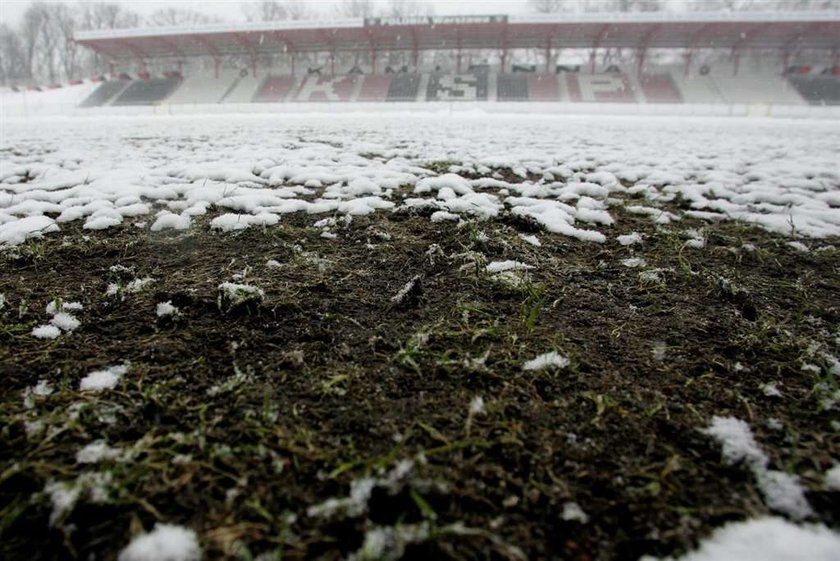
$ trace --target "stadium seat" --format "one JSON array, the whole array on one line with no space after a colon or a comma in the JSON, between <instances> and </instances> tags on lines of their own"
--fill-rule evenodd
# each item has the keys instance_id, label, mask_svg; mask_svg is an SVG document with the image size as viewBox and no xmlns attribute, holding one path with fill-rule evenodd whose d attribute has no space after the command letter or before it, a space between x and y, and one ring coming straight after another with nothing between
<instances>
[{"instance_id":1,"label":"stadium seat","mask_svg":"<svg viewBox=\"0 0 840 561\"><path fill-rule=\"evenodd\" d=\"M291 76L269 76L262 84L252 100L256 102L281 102L286 101L296 84L296 79Z\"/></svg>"},{"instance_id":2,"label":"stadium seat","mask_svg":"<svg viewBox=\"0 0 840 561\"><path fill-rule=\"evenodd\" d=\"M530 101L534 101L547 102L560 100L560 93L558 79L557 75L548 75L550 74L540 75L535 74L527 76L528 88L528 92Z\"/></svg>"},{"instance_id":3,"label":"stadium seat","mask_svg":"<svg viewBox=\"0 0 840 561\"><path fill-rule=\"evenodd\" d=\"M392 76L375 75L365 76L357 99L358 101L369 102L375 102L384 101L387 99L392 79Z\"/></svg>"},{"instance_id":4,"label":"stadium seat","mask_svg":"<svg viewBox=\"0 0 840 561\"><path fill-rule=\"evenodd\" d=\"M361 84L363 77L356 75L346 75L344 76L327 77L317 76L308 76L301 86L296 98L300 102L324 102L328 101L339 102L348 102L353 101L357 93L357 89Z\"/></svg>"},{"instance_id":5,"label":"stadium seat","mask_svg":"<svg viewBox=\"0 0 840 561\"><path fill-rule=\"evenodd\" d=\"M683 99L673 82L670 75L666 74L647 74L641 76L639 83L645 98L650 103L681 103Z\"/></svg>"},{"instance_id":6,"label":"stadium seat","mask_svg":"<svg viewBox=\"0 0 840 561\"><path fill-rule=\"evenodd\" d=\"M414 74L397 74L392 76L390 82L386 100L390 102L401 101L416 101L420 82L420 75Z\"/></svg>"},{"instance_id":7,"label":"stadium seat","mask_svg":"<svg viewBox=\"0 0 840 561\"><path fill-rule=\"evenodd\" d=\"M497 81L497 97L498 101L528 101L529 97L527 76L508 74L499 74Z\"/></svg>"},{"instance_id":8,"label":"stadium seat","mask_svg":"<svg viewBox=\"0 0 840 561\"><path fill-rule=\"evenodd\" d=\"M636 101L634 93L627 78L622 74L581 74L569 73L565 76L571 101L623 103L631 103Z\"/></svg>"},{"instance_id":9,"label":"stadium seat","mask_svg":"<svg viewBox=\"0 0 840 561\"><path fill-rule=\"evenodd\" d=\"M427 90L427 101L474 101L487 99L487 75L483 74L475 75L470 74L456 75L444 75L434 74L430 78Z\"/></svg>"}]
</instances>

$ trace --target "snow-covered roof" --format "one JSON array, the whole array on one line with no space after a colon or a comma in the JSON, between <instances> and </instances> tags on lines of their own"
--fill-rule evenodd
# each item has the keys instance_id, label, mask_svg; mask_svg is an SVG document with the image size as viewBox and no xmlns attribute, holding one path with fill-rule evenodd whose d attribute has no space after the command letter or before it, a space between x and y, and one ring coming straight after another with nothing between
<instances>
[{"instance_id":1,"label":"snow-covered roof","mask_svg":"<svg viewBox=\"0 0 840 561\"><path fill-rule=\"evenodd\" d=\"M507 16L503 15L348 19L325 21L286 21L79 32L75 41L111 59L181 58L187 56L256 55L283 52L313 52L463 49L568 48L717 48L840 49L840 12L821 12L725 13L698 13L564 14Z\"/></svg>"}]
</instances>

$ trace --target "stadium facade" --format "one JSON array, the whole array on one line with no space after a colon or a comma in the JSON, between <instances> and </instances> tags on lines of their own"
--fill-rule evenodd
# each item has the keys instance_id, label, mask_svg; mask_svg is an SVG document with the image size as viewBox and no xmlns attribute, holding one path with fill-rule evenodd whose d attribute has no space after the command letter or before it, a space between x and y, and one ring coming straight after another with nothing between
<instances>
[{"instance_id":1,"label":"stadium facade","mask_svg":"<svg viewBox=\"0 0 840 561\"><path fill-rule=\"evenodd\" d=\"M75 42L94 51L109 63L111 72L84 102L82 106L279 102L428 101L502 101L812 105L840 105L840 12L782 13L672 14L668 13L525 16L470 16L350 19L322 22L292 21L176 28L114 30L78 33Z\"/></svg>"}]
</instances>

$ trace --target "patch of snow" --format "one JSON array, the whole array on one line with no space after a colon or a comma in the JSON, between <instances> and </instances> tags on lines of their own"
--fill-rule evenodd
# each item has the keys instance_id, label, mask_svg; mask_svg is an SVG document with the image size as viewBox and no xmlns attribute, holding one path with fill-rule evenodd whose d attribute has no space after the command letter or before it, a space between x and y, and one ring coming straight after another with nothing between
<instances>
[{"instance_id":1,"label":"patch of snow","mask_svg":"<svg viewBox=\"0 0 840 561\"><path fill-rule=\"evenodd\" d=\"M136 536L119 554L118 561L200 561L202 557L202 551L198 543L197 536L193 530L175 525L158 523L151 532Z\"/></svg>"},{"instance_id":2,"label":"patch of snow","mask_svg":"<svg viewBox=\"0 0 840 561\"><path fill-rule=\"evenodd\" d=\"M540 247L542 245L539 239L536 235L528 235L520 233L518 235L522 240L531 245L536 247Z\"/></svg>"},{"instance_id":3,"label":"patch of snow","mask_svg":"<svg viewBox=\"0 0 840 561\"><path fill-rule=\"evenodd\" d=\"M421 275L415 275L390 299L392 303L397 304L401 304L408 296L410 294L415 291L418 284L421 280Z\"/></svg>"},{"instance_id":4,"label":"patch of snow","mask_svg":"<svg viewBox=\"0 0 840 561\"><path fill-rule=\"evenodd\" d=\"M570 363L569 359L561 355L555 351L553 351L538 356L532 360L528 361L523 365L523 369L527 371L531 371L544 369L549 367L566 368Z\"/></svg>"},{"instance_id":5,"label":"patch of snow","mask_svg":"<svg viewBox=\"0 0 840 561\"><path fill-rule=\"evenodd\" d=\"M32 329L31 335L35 337L42 339L54 339L60 336L61 332L59 328L53 325L42 325Z\"/></svg>"},{"instance_id":6,"label":"patch of snow","mask_svg":"<svg viewBox=\"0 0 840 561\"><path fill-rule=\"evenodd\" d=\"M59 227L53 219L46 216L28 216L4 224L0 224L0 245L4 244L12 246L20 244L30 238L42 237L45 234L60 231Z\"/></svg>"},{"instance_id":7,"label":"patch of snow","mask_svg":"<svg viewBox=\"0 0 840 561\"><path fill-rule=\"evenodd\" d=\"M808 253L810 250L808 246L801 242L797 241L790 241L787 245L797 251L804 253Z\"/></svg>"},{"instance_id":8,"label":"patch of snow","mask_svg":"<svg viewBox=\"0 0 840 561\"><path fill-rule=\"evenodd\" d=\"M781 397L782 395L778 387L778 382L773 382L771 383L761 384L760 388L765 396L770 397Z\"/></svg>"},{"instance_id":9,"label":"patch of snow","mask_svg":"<svg viewBox=\"0 0 840 561\"><path fill-rule=\"evenodd\" d=\"M153 232L165 230L185 230L190 228L192 222L190 216L186 214L179 215L167 211L163 211L152 225L150 229Z\"/></svg>"},{"instance_id":10,"label":"patch of snow","mask_svg":"<svg viewBox=\"0 0 840 561\"><path fill-rule=\"evenodd\" d=\"M46 312L51 315L54 315L61 312L78 311L83 310L83 305L78 302L65 302L58 300L52 300L46 307Z\"/></svg>"},{"instance_id":11,"label":"patch of snow","mask_svg":"<svg viewBox=\"0 0 840 561\"><path fill-rule=\"evenodd\" d=\"M641 244L643 241L641 234L637 232L633 232L626 235L621 235L617 237L617 240L621 246L629 246L637 244Z\"/></svg>"},{"instance_id":12,"label":"patch of snow","mask_svg":"<svg viewBox=\"0 0 840 561\"><path fill-rule=\"evenodd\" d=\"M583 510L577 502L566 502L563 506L563 510L561 516L562 520L579 522L585 524L589 521L589 517Z\"/></svg>"},{"instance_id":13,"label":"patch of snow","mask_svg":"<svg viewBox=\"0 0 840 561\"><path fill-rule=\"evenodd\" d=\"M636 257L631 258L626 258L621 261L622 265L629 268L637 268L646 266L646 260L642 258Z\"/></svg>"},{"instance_id":14,"label":"patch of snow","mask_svg":"<svg viewBox=\"0 0 840 561\"><path fill-rule=\"evenodd\" d=\"M64 312L58 312L50 321L51 324L67 332L71 332L78 328L81 324L81 322L71 314Z\"/></svg>"},{"instance_id":15,"label":"patch of snow","mask_svg":"<svg viewBox=\"0 0 840 561\"><path fill-rule=\"evenodd\" d=\"M122 376L126 374L129 368L128 364L122 364L109 367L105 369L91 372L84 377L80 383L80 391L98 391L115 388Z\"/></svg>"},{"instance_id":16,"label":"patch of snow","mask_svg":"<svg viewBox=\"0 0 840 561\"><path fill-rule=\"evenodd\" d=\"M374 527L366 531L362 545L358 550L347 557L347 561L398 561L404 557L406 548L409 545L426 541L431 533L429 522L422 522L417 524L398 524L392 527Z\"/></svg>"},{"instance_id":17,"label":"patch of snow","mask_svg":"<svg viewBox=\"0 0 840 561\"><path fill-rule=\"evenodd\" d=\"M456 222L460 220L460 215L442 210L434 212L429 219L434 223L448 221L454 221Z\"/></svg>"},{"instance_id":18,"label":"patch of snow","mask_svg":"<svg viewBox=\"0 0 840 561\"><path fill-rule=\"evenodd\" d=\"M279 222L279 218L276 214L266 213L260 213L256 215L244 214L235 214L227 213L219 216L213 219L210 224L211 228L225 232L229 232L243 230L253 226L268 226L275 225Z\"/></svg>"},{"instance_id":19,"label":"patch of snow","mask_svg":"<svg viewBox=\"0 0 840 561\"><path fill-rule=\"evenodd\" d=\"M485 410L485 404L484 399L480 396L476 396L470 402L468 411L471 416L483 414Z\"/></svg>"},{"instance_id":20,"label":"patch of snow","mask_svg":"<svg viewBox=\"0 0 840 561\"><path fill-rule=\"evenodd\" d=\"M756 442L747 423L733 417L720 417L716 416L709 427L701 431L717 440L722 446L723 459L727 464L732 465L743 462L750 468L764 497L765 503L772 509L786 514L797 521L810 516L813 512L808 502L796 476L768 468L769 459Z\"/></svg>"},{"instance_id":21,"label":"patch of snow","mask_svg":"<svg viewBox=\"0 0 840 561\"><path fill-rule=\"evenodd\" d=\"M218 302L220 308L233 308L248 302L258 302L263 300L265 295L264 290L252 285L226 282L218 285L219 295Z\"/></svg>"},{"instance_id":22,"label":"patch of snow","mask_svg":"<svg viewBox=\"0 0 840 561\"><path fill-rule=\"evenodd\" d=\"M514 270L529 270L534 269L534 267L514 260L508 260L506 261L498 261L488 264L485 269L487 272L491 274Z\"/></svg>"},{"instance_id":23,"label":"patch of snow","mask_svg":"<svg viewBox=\"0 0 840 561\"><path fill-rule=\"evenodd\" d=\"M178 308L171 303L171 300L166 302L162 302L157 304L156 309L156 315L159 317L167 317L177 315L179 312Z\"/></svg>"},{"instance_id":24,"label":"patch of snow","mask_svg":"<svg viewBox=\"0 0 840 561\"><path fill-rule=\"evenodd\" d=\"M109 490L113 477L110 472L83 472L73 481L59 481L51 480L46 483L44 491L51 501L52 509L49 522L51 527L56 527L70 514L80 498L87 496L93 503L102 504L109 501Z\"/></svg>"},{"instance_id":25,"label":"patch of snow","mask_svg":"<svg viewBox=\"0 0 840 561\"><path fill-rule=\"evenodd\" d=\"M826 472L824 478L824 483L826 488L833 491L840 491L840 464L836 464L836 465L827 471Z\"/></svg>"},{"instance_id":26,"label":"patch of snow","mask_svg":"<svg viewBox=\"0 0 840 561\"><path fill-rule=\"evenodd\" d=\"M103 440L98 440L88 444L78 451L76 455L76 462L80 464L95 463L108 460L112 460L118 458L122 453L121 449L111 447Z\"/></svg>"},{"instance_id":27,"label":"patch of snow","mask_svg":"<svg viewBox=\"0 0 840 561\"><path fill-rule=\"evenodd\" d=\"M702 541L697 549L678 558L663 558L658 561L837 561L840 548L840 534L818 524L797 525L778 517L765 517L757 519L728 523L714 531L712 535ZM653 557L645 556L639 561L657 561Z\"/></svg>"}]
</instances>

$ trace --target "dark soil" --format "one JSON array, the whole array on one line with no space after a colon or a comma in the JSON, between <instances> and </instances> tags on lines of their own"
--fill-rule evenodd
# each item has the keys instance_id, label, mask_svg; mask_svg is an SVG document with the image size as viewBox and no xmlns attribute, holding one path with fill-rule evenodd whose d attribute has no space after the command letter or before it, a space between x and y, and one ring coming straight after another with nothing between
<instances>
[{"instance_id":1,"label":"dark soil","mask_svg":"<svg viewBox=\"0 0 840 561\"><path fill-rule=\"evenodd\" d=\"M250 559L267 552L271 559L342 559L357 550L372 527L423 523L429 536L406 548L403 559L518 559L520 550L529 559L626 560L683 553L723 523L768 513L752 475L744 466L724 466L718 444L700 432L716 414L747 420L774 467L799 475L820 521L840 528L840 495L822 490L822 474L840 455L840 414L823 407L839 381L829 373L828 355L839 355L840 291L837 250L814 250L835 240L813 243L809 254L790 248L785 238L735 223L708 225L687 220L657 230L649 219L617 211L610 237L636 230L647 238L642 246L598 245L540 232L541 248L528 245L516 234L534 229L508 218L491 223L433 224L425 216L378 214L335 229L338 239L323 239L307 215L286 216L279 226L230 234L210 233L205 221L186 234L154 234L128 225L96 234L65 226L62 233L0 253L0 289L7 301L0 313L0 558L11 560L114 559L134 534L164 521L196 529L207 559ZM85 472L110 472L109 499L98 502L83 492L75 507L50 526L51 504L44 487L51 481L72 481ZM33 338L32 328L49 320L44 307L55 298L83 303L80 328L51 342ZM380 481L363 511L324 517L306 514L308 507L349 495L351 483L366 476ZM217 286L228 281L251 284L266 292L262 301L220 311ZM98 393L77 391L86 373L127 361L131 367L115 389ZM514 259L535 266L517 286L496 282L484 270L483 261ZM133 453L129 459L79 465L75 452L98 438ZM554 349L571 360L569 367L525 372L523 362ZM105 296L107 285L145 277L156 279L141 292ZM22 392L44 378L57 390L25 407ZM705 249L683 248L686 227L706 227ZM625 267L622 258L643 257L660 280L640 280L640 269ZM580 504L590 520L563 520L564 503ZM156 304L170 300L181 312L175 319L156 317ZM417 284L400 303L391 300L417 274ZM410 472L399 477L392 471L401 460L415 460ZM761 385L777 382L782 397L765 396ZM468 413L477 395L487 404L484 412ZM41 419L45 429L27 434L26 423Z\"/></svg>"}]
</instances>

